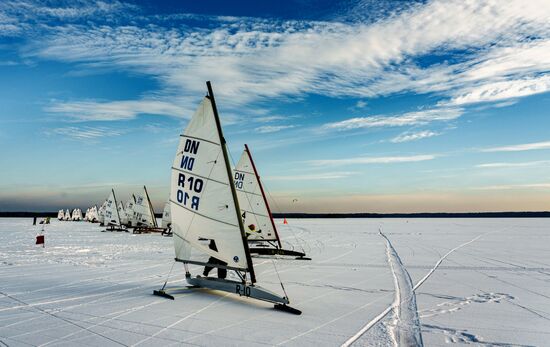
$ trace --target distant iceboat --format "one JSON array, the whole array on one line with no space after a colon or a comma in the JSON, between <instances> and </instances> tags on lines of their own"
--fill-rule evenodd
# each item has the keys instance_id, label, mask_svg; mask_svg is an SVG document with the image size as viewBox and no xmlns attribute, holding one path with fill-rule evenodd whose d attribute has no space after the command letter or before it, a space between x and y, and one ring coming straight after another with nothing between
<instances>
[{"instance_id":1,"label":"distant iceboat","mask_svg":"<svg viewBox=\"0 0 550 347\"><path fill-rule=\"evenodd\" d=\"M128 227L131 227L133 218L135 202L136 199L134 194L131 194L133 195L129 198L124 206L124 212L125 212L123 216L121 215L122 221L121 219L122 224Z\"/></svg>"},{"instance_id":2,"label":"distant iceboat","mask_svg":"<svg viewBox=\"0 0 550 347\"><path fill-rule=\"evenodd\" d=\"M122 226L118 208L118 206L114 190L113 188L106 202L105 209L105 218L104 223L107 228L105 231L128 231Z\"/></svg>"},{"instance_id":3,"label":"distant iceboat","mask_svg":"<svg viewBox=\"0 0 550 347\"><path fill-rule=\"evenodd\" d=\"M81 221L82 219L82 214L80 209L79 208L76 208L75 210L74 208L71 219L73 221Z\"/></svg>"},{"instance_id":4,"label":"distant iceboat","mask_svg":"<svg viewBox=\"0 0 550 347\"><path fill-rule=\"evenodd\" d=\"M90 208L90 209L88 217L88 221L92 223L98 223L99 221L98 210L96 205L95 205Z\"/></svg>"},{"instance_id":5,"label":"distant iceboat","mask_svg":"<svg viewBox=\"0 0 550 347\"><path fill-rule=\"evenodd\" d=\"M98 211L98 220L100 224L100 226L104 226L105 224L105 213L107 201L104 201L104 202L100 207Z\"/></svg>"},{"instance_id":6,"label":"distant iceboat","mask_svg":"<svg viewBox=\"0 0 550 347\"><path fill-rule=\"evenodd\" d=\"M255 284L257 281L241 215L231 168L211 85L207 82L208 94L203 100L180 139L179 145L172 165L170 203L176 260L184 264L188 284L197 287L219 290L273 303L275 308L296 314L302 313L288 306L289 302L288 298L265 289ZM188 264L206 266L203 275L207 276L211 268L217 268L218 278L193 276L189 273ZM228 269L234 271L241 280L229 280L225 278ZM174 298L163 289L153 292L157 295Z\"/></svg>"},{"instance_id":7,"label":"distant iceboat","mask_svg":"<svg viewBox=\"0 0 550 347\"><path fill-rule=\"evenodd\" d=\"M310 258L304 257L306 253L282 248L281 241L275 224L273 220L271 212L259 175L248 146L245 143L245 148L238 163L235 168L234 173L234 180L240 207L241 215L245 227L248 243L251 244L250 251L252 254L265 255L277 255L298 257L296 259L311 260Z\"/></svg>"},{"instance_id":8,"label":"distant iceboat","mask_svg":"<svg viewBox=\"0 0 550 347\"><path fill-rule=\"evenodd\" d=\"M168 236L172 236L171 225L170 200L165 203L161 223L162 230L163 228L164 230L161 235Z\"/></svg>"},{"instance_id":9,"label":"distant iceboat","mask_svg":"<svg viewBox=\"0 0 550 347\"><path fill-rule=\"evenodd\" d=\"M133 216L134 228L133 232L136 234L142 233L157 232L162 232L164 229L159 228L155 217L154 210L147 191L146 187L144 185L143 189L143 193L139 194L136 198L133 211L134 211Z\"/></svg>"},{"instance_id":10,"label":"distant iceboat","mask_svg":"<svg viewBox=\"0 0 550 347\"><path fill-rule=\"evenodd\" d=\"M71 211L70 213L69 209L67 209L64 215L64 221L68 221L71 220Z\"/></svg>"}]
</instances>

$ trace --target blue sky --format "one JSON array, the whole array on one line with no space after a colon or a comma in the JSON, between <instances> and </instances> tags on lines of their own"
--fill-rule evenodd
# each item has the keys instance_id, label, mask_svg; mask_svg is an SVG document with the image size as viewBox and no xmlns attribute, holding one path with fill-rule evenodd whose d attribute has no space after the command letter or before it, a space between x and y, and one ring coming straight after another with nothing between
<instances>
[{"instance_id":1,"label":"blue sky","mask_svg":"<svg viewBox=\"0 0 550 347\"><path fill-rule=\"evenodd\" d=\"M100 203L114 186L121 201L146 184L158 211L168 195L170 166L179 135L206 91L205 81L211 79L232 156L237 162L244 143L249 144L276 211L337 212L380 212L550 210L550 18L549 1L339 1L181 1L1 1L0 5L0 168L0 210L53 210Z\"/></svg>"}]
</instances>

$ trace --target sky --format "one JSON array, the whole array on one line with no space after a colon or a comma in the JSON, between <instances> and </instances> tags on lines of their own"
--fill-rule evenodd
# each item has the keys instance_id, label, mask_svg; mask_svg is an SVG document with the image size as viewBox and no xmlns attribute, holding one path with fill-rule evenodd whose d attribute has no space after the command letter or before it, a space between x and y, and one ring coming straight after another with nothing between
<instances>
[{"instance_id":1,"label":"sky","mask_svg":"<svg viewBox=\"0 0 550 347\"><path fill-rule=\"evenodd\" d=\"M472 1L465 0L431 1L291 0L269 1L56 1L2 0L0 8L0 211L53 211L102 203L113 187L122 202L146 185L158 213L169 195L170 169L179 137L206 91L205 81L211 80L232 159L236 164L246 142L249 146L275 212L416 212L535 211L550 210L550 7L548 0Z\"/></svg>"}]
</instances>

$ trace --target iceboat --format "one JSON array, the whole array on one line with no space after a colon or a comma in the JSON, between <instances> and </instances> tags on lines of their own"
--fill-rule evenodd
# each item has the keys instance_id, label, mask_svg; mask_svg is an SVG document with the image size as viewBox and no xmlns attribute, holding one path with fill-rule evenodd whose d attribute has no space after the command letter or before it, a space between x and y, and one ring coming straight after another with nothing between
<instances>
[{"instance_id":1,"label":"iceboat","mask_svg":"<svg viewBox=\"0 0 550 347\"><path fill-rule=\"evenodd\" d=\"M309 260L304 251L299 251L292 249L284 249L281 242L265 193L262 183L248 146L245 143L245 147L239 161L236 166L234 172L234 180L240 207L241 215L246 232L247 240L250 245L250 251L252 254L265 255L276 255L296 257L296 259Z\"/></svg>"},{"instance_id":2,"label":"iceboat","mask_svg":"<svg viewBox=\"0 0 550 347\"><path fill-rule=\"evenodd\" d=\"M104 224L107 228L103 231L129 231L121 224L121 220L115 193L113 188L107 200L105 205L104 220Z\"/></svg>"},{"instance_id":3,"label":"iceboat","mask_svg":"<svg viewBox=\"0 0 550 347\"><path fill-rule=\"evenodd\" d=\"M153 207L147 191L146 186L143 187L143 192L137 196L134 206L133 211L133 226L134 228L133 233L135 234L155 232L161 232L165 229L160 228L157 223Z\"/></svg>"},{"instance_id":4,"label":"iceboat","mask_svg":"<svg viewBox=\"0 0 550 347\"><path fill-rule=\"evenodd\" d=\"M275 304L276 309L296 314L301 314L300 310L287 306L290 302L286 294L284 296L263 288L258 285L242 218L225 141L222 130L211 85L207 82L208 94L203 99L180 139L171 172L170 206L176 261L183 263L186 273L186 279L189 286L222 291ZM198 265L206 267L202 275L193 276L190 272L189 265ZM175 299L165 288L166 284L159 290L153 294ZM217 268L219 278L207 277L208 269ZM236 279L227 279L222 275L228 271L234 271Z\"/></svg>"}]
</instances>

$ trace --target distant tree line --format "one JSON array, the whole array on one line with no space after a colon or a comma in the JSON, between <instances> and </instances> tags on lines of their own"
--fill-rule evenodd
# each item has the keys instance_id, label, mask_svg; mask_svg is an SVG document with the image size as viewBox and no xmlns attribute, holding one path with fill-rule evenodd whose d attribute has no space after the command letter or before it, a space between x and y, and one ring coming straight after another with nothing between
<instances>
[{"instance_id":1,"label":"distant tree line","mask_svg":"<svg viewBox=\"0 0 550 347\"><path fill-rule=\"evenodd\" d=\"M541 211L539 212L477 212L455 213L368 213L274 213L273 218L302 218L300 219L309 218L545 218L550 217L550 211ZM0 212L0 218L5 217L23 217L27 218L40 217L57 217L57 212ZM154 216L160 219L163 215L158 213Z\"/></svg>"}]
</instances>

